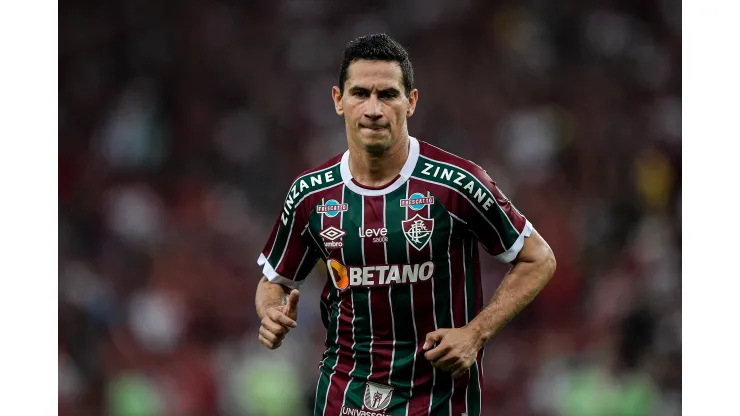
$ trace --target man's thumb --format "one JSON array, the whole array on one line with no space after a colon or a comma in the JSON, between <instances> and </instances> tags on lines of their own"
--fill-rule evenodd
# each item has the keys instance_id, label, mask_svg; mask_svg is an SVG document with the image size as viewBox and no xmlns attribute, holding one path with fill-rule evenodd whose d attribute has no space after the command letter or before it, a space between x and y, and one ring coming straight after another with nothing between
<instances>
[{"instance_id":1,"label":"man's thumb","mask_svg":"<svg viewBox=\"0 0 740 416\"><path fill-rule=\"evenodd\" d=\"M449 330L449 328L442 328L429 333L426 335L425 342L423 346L423 350L429 350L435 343L440 341L446 334Z\"/></svg>"},{"instance_id":2,"label":"man's thumb","mask_svg":"<svg viewBox=\"0 0 740 416\"><path fill-rule=\"evenodd\" d=\"M299 292L297 289L293 289L290 293L287 303L286 314L290 316L295 316L297 313L298 304L299 300Z\"/></svg>"}]
</instances>

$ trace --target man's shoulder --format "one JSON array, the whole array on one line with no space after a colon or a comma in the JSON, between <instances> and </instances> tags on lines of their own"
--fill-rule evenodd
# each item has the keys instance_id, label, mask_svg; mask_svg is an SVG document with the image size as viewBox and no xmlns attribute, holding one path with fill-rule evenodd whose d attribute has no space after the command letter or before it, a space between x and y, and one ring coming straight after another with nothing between
<instances>
[{"instance_id":1,"label":"man's shoulder","mask_svg":"<svg viewBox=\"0 0 740 416\"><path fill-rule=\"evenodd\" d=\"M335 169L337 170L339 169L339 165L343 156L344 152L335 155L316 166L309 169L303 171L298 175L294 179L294 183L298 181L303 178L309 177L317 174L321 174Z\"/></svg>"},{"instance_id":2,"label":"man's shoulder","mask_svg":"<svg viewBox=\"0 0 740 416\"><path fill-rule=\"evenodd\" d=\"M339 166L343 155L343 152L330 158L319 165L304 171L295 177L290 186L285 201L284 211L289 213L294 211L308 196L315 196L334 188L342 182Z\"/></svg>"},{"instance_id":3,"label":"man's shoulder","mask_svg":"<svg viewBox=\"0 0 740 416\"><path fill-rule=\"evenodd\" d=\"M481 213L489 211L496 201L496 195L493 193L496 183L482 167L469 160L446 151L427 143L422 143L420 147L420 157L413 177L423 181L437 184L454 191L459 196Z\"/></svg>"},{"instance_id":4,"label":"man's shoulder","mask_svg":"<svg viewBox=\"0 0 740 416\"><path fill-rule=\"evenodd\" d=\"M454 168L475 177L479 179L488 178L488 173L478 164L470 160L452 153L443 149L426 142L420 141L420 169L428 168L430 164L435 167L439 165Z\"/></svg>"}]
</instances>

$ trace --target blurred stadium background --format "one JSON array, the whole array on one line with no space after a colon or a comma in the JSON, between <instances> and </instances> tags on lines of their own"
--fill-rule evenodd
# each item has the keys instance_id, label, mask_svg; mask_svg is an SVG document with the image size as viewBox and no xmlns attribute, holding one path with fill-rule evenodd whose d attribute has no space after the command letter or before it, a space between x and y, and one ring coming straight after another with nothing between
<instances>
[{"instance_id":1,"label":"blurred stadium background","mask_svg":"<svg viewBox=\"0 0 740 416\"><path fill-rule=\"evenodd\" d=\"M72 1L59 3L59 407L61 415L255 415L309 415L324 338L317 299L324 280L321 263L301 291L299 329L291 332L281 349L269 352L258 343L253 291L261 273L255 262L294 175L345 149L343 122L333 111L329 90L337 81L342 48L350 38L385 31L409 48L420 94L419 108L410 122L410 134L482 164L555 249L558 273L534 303L486 346L486 415L640 416L681 414L681 2L673 0L375 1L286 0L234 1ZM485 298L491 296L507 268L484 257Z\"/></svg>"}]
</instances>

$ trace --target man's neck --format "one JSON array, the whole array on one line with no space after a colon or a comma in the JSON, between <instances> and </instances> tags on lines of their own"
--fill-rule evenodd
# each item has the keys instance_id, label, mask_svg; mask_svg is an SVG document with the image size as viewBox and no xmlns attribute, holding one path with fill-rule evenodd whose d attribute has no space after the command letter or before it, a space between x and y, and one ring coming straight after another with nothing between
<instances>
[{"instance_id":1,"label":"man's neck","mask_svg":"<svg viewBox=\"0 0 740 416\"><path fill-rule=\"evenodd\" d=\"M364 149L351 143L349 147L350 152L349 163L350 171L354 180L362 185L370 187L377 187L382 186L388 183L398 176L404 165L408 157L409 153L410 139L406 133L392 146L383 153L379 155L374 155L368 152Z\"/></svg>"}]
</instances>

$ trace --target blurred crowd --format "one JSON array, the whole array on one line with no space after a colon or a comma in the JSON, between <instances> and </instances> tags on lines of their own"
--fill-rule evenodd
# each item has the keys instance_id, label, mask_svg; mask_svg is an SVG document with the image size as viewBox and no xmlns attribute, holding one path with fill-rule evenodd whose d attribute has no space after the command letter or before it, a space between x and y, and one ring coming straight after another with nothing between
<instances>
[{"instance_id":1,"label":"blurred crowd","mask_svg":"<svg viewBox=\"0 0 740 416\"><path fill-rule=\"evenodd\" d=\"M297 416L310 414L324 339L318 296L326 280L321 262L302 288L298 324L278 351L269 351L258 343L254 291L262 270L255 263L294 176L347 148L343 120L334 113L329 90L337 83L342 47L356 36L385 31L409 49L421 97L409 133L483 165L552 246L558 260L557 274L535 302L488 343L485 355L485 415L641 416L681 414L681 2L673 0L629 1L606 0L518 1L456 0L367 1L297 0L213 1L71 1L59 3L59 407L61 415L164 416L197 415ZM490 297L508 268L483 255L484 298Z\"/></svg>"}]
</instances>

